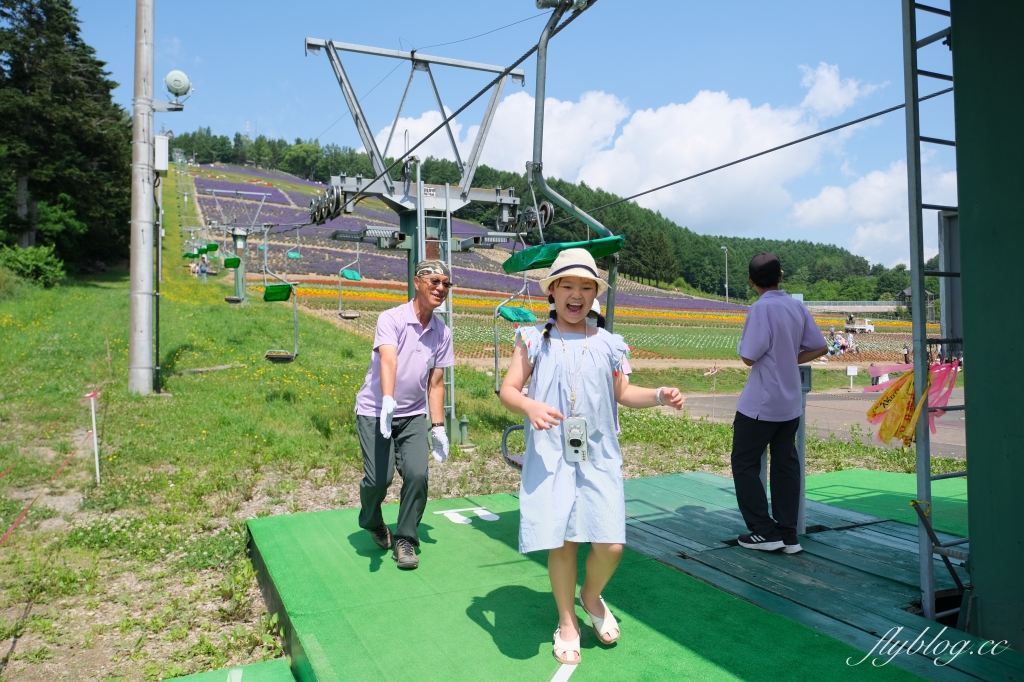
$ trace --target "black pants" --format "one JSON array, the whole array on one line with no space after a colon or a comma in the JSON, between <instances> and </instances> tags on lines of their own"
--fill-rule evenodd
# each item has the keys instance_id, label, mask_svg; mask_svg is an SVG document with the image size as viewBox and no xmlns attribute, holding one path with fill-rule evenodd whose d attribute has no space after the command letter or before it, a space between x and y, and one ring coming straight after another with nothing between
<instances>
[{"instance_id":1,"label":"black pants","mask_svg":"<svg viewBox=\"0 0 1024 682\"><path fill-rule=\"evenodd\" d=\"M387 439L380 434L380 418L357 416L357 430L364 460L364 476L360 483L361 510L359 517L359 526L370 530L383 524L381 505L393 480L396 467L402 478L399 513L394 538L404 537L419 546L418 529L427 502L429 445L427 437L427 422L424 414L392 419L392 437Z\"/></svg>"},{"instance_id":2,"label":"black pants","mask_svg":"<svg viewBox=\"0 0 1024 682\"><path fill-rule=\"evenodd\" d=\"M784 539L796 538L796 527L799 508L800 474L795 438L799 425L799 418L781 422L759 421L737 412L735 418L731 463L738 505L749 532L768 537L778 532ZM760 478L761 456L770 443L770 476L773 518L769 515L767 496Z\"/></svg>"}]
</instances>

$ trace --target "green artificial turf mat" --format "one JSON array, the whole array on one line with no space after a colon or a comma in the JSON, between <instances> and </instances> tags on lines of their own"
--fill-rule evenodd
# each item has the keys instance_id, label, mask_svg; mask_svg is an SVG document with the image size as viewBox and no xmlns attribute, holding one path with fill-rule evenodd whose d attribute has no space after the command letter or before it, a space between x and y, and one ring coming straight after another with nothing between
<instances>
[{"instance_id":1,"label":"green artificial turf mat","mask_svg":"<svg viewBox=\"0 0 1024 682\"><path fill-rule=\"evenodd\" d=\"M173 678L176 682L296 682L285 659L275 659L275 660L238 667L225 668L220 670L181 677Z\"/></svg>"},{"instance_id":2,"label":"green artificial turf mat","mask_svg":"<svg viewBox=\"0 0 1024 682\"><path fill-rule=\"evenodd\" d=\"M249 528L311 668L320 680L535 680L548 682L560 667L551 654L551 639L557 619L547 575L545 552L518 555L518 500L508 494L429 502L421 527L420 569L403 573L357 524L358 510L351 509L251 519ZM615 647L602 647L589 627L582 632L583 662L573 675L573 682L588 680L789 680L796 669L806 679L852 680L857 679L908 680L920 678L893 666L871 669L847 666L846 659L860 660L864 655L851 646L751 604L629 549L603 597L621 622L623 637ZM501 518L489 522L470 512L459 512L472 522L460 525L433 511L483 506ZM385 522L395 523L397 504L384 507Z\"/></svg>"},{"instance_id":3,"label":"green artificial turf mat","mask_svg":"<svg viewBox=\"0 0 1024 682\"><path fill-rule=\"evenodd\" d=\"M917 526L918 520L916 512L910 505L910 501L916 498L916 474L903 474L855 469L806 476L806 494L808 498L842 508L869 514ZM967 481L964 477L932 481L932 522L936 530L964 537L968 535Z\"/></svg>"}]
</instances>

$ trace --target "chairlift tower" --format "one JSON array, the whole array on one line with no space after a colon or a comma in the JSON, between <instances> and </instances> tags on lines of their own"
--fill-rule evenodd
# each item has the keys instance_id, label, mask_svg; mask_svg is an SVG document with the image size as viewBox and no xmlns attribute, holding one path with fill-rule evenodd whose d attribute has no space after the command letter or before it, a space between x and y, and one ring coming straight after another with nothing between
<instances>
[{"instance_id":1,"label":"chairlift tower","mask_svg":"<svg viewBox=\"0 0 1024 682\"><path fill-rule=\"evenodd\" d=\"M460 68L494 74L504 73L504 67L474 62L312 38L307 38L304 45L307 53L325 52L375 173L380 178L369 183L361 177L334 176L325 194L314 199L310 207L310 222L321 224L343 213L354 212L353 199L358 195L380 199L399 215L399 230L389 226L371 226L359 233L336 232L332 237L341 241L373 243L379 248L393 248L407 250L408 295L411 301L415 294L413 282L416 263L425 259L439 259L451 267L451 253L479 247L488 248L520 238L519 198L512 189L471 187L494 115L508 80L525 86L525 71L516 69L500 79L494 86L469 157L463 161L449 124L444 127L461 175L458 186L424 184L420 178L421 160L416 156L405 160L400 181L387 175L385 159L414 76L420 71L427 75L442 118L447 115L431 69L432 65ZM409 61L411 69L383 154L379 149L340 57L343 51ZM451 214L474 201L496 205L500 208L494 231L467 239L454 239L451 230ZM446 429L453 443L457 443L458 427L455 418L453 369L445 370L445 413ZM452 304L450 295L436 313L449 328L453 328Z\"/></svg>"}]
</instances>

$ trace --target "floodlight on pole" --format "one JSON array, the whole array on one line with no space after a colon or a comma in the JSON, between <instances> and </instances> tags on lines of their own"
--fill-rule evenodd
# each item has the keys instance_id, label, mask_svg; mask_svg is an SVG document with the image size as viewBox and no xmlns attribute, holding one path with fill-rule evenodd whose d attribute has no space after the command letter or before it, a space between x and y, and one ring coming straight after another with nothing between
<instances>
[{"instance_id":1,"label":"floodlight on pole","mask_svg":"<svg viewBox=\"0 0 1024 682\"><path fill-rule=\"evenodd\" d=\"M725 301L728 305L729 298L728 287L728 249L725 245L720 247L725 253Z\"/></svg>"}]
</instances>

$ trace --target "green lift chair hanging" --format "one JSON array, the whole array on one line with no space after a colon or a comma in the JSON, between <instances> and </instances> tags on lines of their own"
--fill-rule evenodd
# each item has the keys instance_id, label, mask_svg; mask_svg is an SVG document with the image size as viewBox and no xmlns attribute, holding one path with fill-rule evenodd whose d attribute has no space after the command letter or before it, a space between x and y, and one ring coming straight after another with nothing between
<instances>
[{"instance_id":1,"label":"green lift chair hanging","mask_svg":"<svg viewBox=\"0 0 1024 682\"><path fill-rule=\"evenodd\" d=\"M356 241L356 257L354 261L345 265L339 270L338 291L339 296L338 301L338 314L341 319L346 320L351 320L359 318L360 314L358 310L344 310L343 305L343 284L345 280L357 282L362 280L360 265L360 243ZM355 269L351 269L354 265Z\"/></svg>"}]
</instances>

